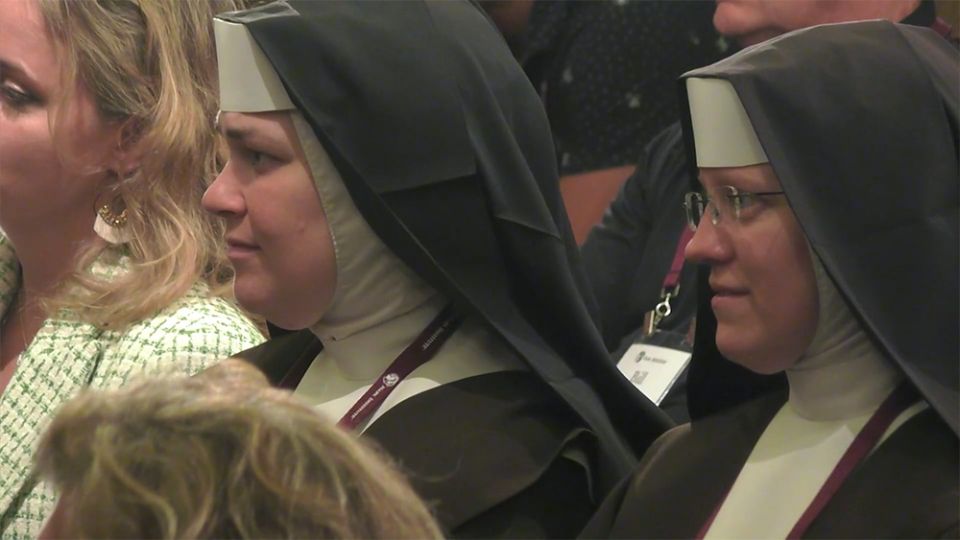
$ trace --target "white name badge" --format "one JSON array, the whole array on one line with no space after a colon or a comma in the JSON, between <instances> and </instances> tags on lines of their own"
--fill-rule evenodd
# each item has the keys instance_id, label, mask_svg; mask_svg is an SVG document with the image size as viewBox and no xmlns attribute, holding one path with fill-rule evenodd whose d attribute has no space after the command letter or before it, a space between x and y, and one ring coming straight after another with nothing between
<instances>
[{"instance_id":1,"label":"white name badge","mask_svg":"<svg viewBox=\"0 0 960 540\"><path fill-rule=\"evenodd\" d=\"M626 352L617 364L619 371L649 399L659 406L682 372L690 361L691 353L686 351L642 343L635 343Z\"/></svg>"}]
</instances>

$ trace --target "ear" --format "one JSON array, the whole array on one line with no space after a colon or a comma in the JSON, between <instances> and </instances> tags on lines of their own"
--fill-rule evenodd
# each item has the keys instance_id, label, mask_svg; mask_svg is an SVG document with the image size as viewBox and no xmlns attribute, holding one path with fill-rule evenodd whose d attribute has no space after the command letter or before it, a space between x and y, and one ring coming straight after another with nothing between
<instances>
[{"instance_id":1,"label":"ear","mask_svg":"<svg viewBox=\"0 0 960 540\"><path fill-rule=\"evenodd\" d=\"M117 178L124 179L134 174L140 168L141 160L144 154L142 140L142 126L139 120L131 118L120 122L115 131L115 143L109 157L108 168L116 174Z\"/></svg>"}]
</instances>

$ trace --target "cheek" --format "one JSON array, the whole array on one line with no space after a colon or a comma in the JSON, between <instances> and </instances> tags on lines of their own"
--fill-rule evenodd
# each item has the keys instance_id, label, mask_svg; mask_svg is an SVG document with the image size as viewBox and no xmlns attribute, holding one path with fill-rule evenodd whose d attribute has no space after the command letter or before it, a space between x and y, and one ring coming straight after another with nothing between
<instances>
[{"instance_id":1,"label":"cheek","mask_svg":"<svg viewBox=\"0 0 960 540\"><path fill-rule=\"evenodd\" d=\"M93 214L93 200L100 181L104 175L90 160L90 155L100 151L100 139L91 126L63 126L63 138L70 142L81 140L94 141L84 147L83 159L68 165L64 153L57 148L45 114L33 113L11 119L4 111L0 128L0 222L8 224L15 230L17 222L27 225L39 220L48 226L61 222L56 217L67 220L81 213ZM82 140L76 133L91 135Z\"/></svg>"},{"instance_id":2,"label":"cheek","mask_svg":"<svg viewBox=\"0 0 960 540\"><path fill-rule=\"evenodd\" d=\"M54 151L52 138L45 120L46 115L35 115L15 122L6 117L6 113L0 113L4 115L0 128L0 161L3 165L0 169L0 185L6 193L25 192L32 186L48 184L61 175L58 157Z\"/></svg>"},{"instance_id":3,"label":"cheek","mask_svg":"<svg viewBox=\"0 0 960 540\"><path fill-rule=\"evenodd\" d=\"M40 228L57 227L60 222L75 216L81 207L89 212L92 220L94 203L84 200L83 183L67 178L54 147L44 115L35 115L43 117L10 123L6 117L0 125L0 227L16 238L28 235Z\"/></svg>"},{"instance_id":4,"label":"cheek","mask_svg":"<svg viewBox=\"0 0 960 540\"><path fill-rule=\"evenodd\" d=\"M238 267L236 290L238 299L248 308L265 316L272 322L288 329L304 328L318 321L329 307L336 287L336 261L332 238L321 206L315 194L306 193L301 197L287 199L286 204L277 205L274 212L258 211L256 204L248 208L255 239L263 251L257 262L259 267L247 270ZM255 299L256 307L250 300Z\"/></svg>"},{"instance_id":5,"label":"cheek","mask_svg":"<svg viewBox=\"0 0 960 540\"><path fill-rule=\"evenodd\" d=\"M791 346L791 354L800 355L808 348L816 331L819 315L819 296L808 243L795 220L791 220L788 226L788 233L784 243L782 256L783 290L779 307L792 330L789 335Z\"/></svg>"},{"instance_id":6,"label":"cheek","mask_svg":"<svg viewBox=\"0 0 960 540\"><path fill-rule=\"evenodd\" d=\"M808 347L816 330L818 315L818 296L815 279L806 240L791 214L773 230L752 237L738 246L737 253L738 270L752 291L748 303L736 317L723 318L718 313L717 345L726 356L752 370L761 373L775 373L791 367Z\"/></svg>"}]
</instances>

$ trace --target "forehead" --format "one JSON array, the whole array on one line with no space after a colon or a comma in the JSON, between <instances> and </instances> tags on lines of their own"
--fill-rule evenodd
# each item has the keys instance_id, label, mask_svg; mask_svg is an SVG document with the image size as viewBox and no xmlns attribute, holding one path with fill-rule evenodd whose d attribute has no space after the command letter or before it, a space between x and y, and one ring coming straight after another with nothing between
<instances>
[{"instance_id":1,"label":"forehead","mask_svg":"<svg viewBox=\"0 0 960 540\"><path fill-rule=\"evenodd\" d=\"M726 185L732 186L745 191L780 191L780 183L772 167L768 163L741 167L725 167L709 168L703 167L699 169L699 180L704 187L709 189Z\"/></svg>"},{"instance_id":2,"label":"forehead","mask_svg":"<svg viewBox=\"0 0 960 540\"><path fill-rule=\"evenodd\" d=\"M34 0L2 0L2 9L0 9L0 60L5 68L13 72L21 72L34 81L45 84L52 84L57 81L58 67L56 52L37 4Z\"/></svg>"}]
</instances>

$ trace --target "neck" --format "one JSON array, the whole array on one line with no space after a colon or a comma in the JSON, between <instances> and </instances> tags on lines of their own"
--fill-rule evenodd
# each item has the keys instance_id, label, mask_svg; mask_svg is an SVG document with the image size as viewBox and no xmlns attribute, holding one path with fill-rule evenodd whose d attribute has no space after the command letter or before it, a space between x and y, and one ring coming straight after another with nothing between
<instances>
[{"instance_id":1,"label":"neck","mask_svg":"<svg viewBox=\"0 0 960 540\"><path fill-rule=\"evenodd\" d=\"M820 23L837 22L844 22L871 19L883 19L898 23L916 10L920 4L920 0L885 0L877 1L847 0L836 4L835 12L825 16L825 20L820 21Z\"/></svg>"},{"instance_id":2,"label":"neck","mask_svg":"<svg viewBox=\"0 0 960 540\"><path fill-rule=\"evenodd\" d=\"M0 370L12 362L27 348L46 320L46 314L38 296L29 294L25 288L18 286L10 304L6 305L0 320L0 360ZM0 384L0 391L2 391L2 384Z\"/></svg>"},{"instance_id":3,"label":"neck","mask_svg":"<svg viewBox=\"0 0 960 540\"><path fill-rule=\"evenodd\" d=\"M878 406L898 384L903 377L884 357L862 332L833 348L804 358L786 372L790 389L789 404L800 416L810 420L836 420L856 417L870 412Z\"/></svg>"},{"instance_id":4,"label":"neck","mask_svg":"<svg viewBox=\"0 0 960 540\"><path fill-rule=\"evenodd\" d=\"M21 353L30 344L48 316L43 302L55 294L64 278L74 270L78 254L84 245L93 240L92 217L86 227L46 227L42 224L35 224L24 228L26 232L14 224L4 223L4 232L13 251L6 253L16 260L9 261L20 266L19 278L11 301L4 311L2 330L0 336L3 361L8 361ZM70 234L80 230L89 231L83 234Z\"/></svg>"},{"instance_id":5,"label":"neck","mask_svg":"<svg viewBox=\"0 0 960 540\"><path fill-rule=\"evenodd\" d=\"M94 217L91 211L89 216L85 215L76 220L78 224L62 227L56 227L45 224L31 224L25 227L4 223L3 228L15 252L21 271L20 287L22 298L28 305L53 293L65 277L75 270L78 256L83 248L93 242L99 241L93 230Z\"/></svg>"}]
</instances>

